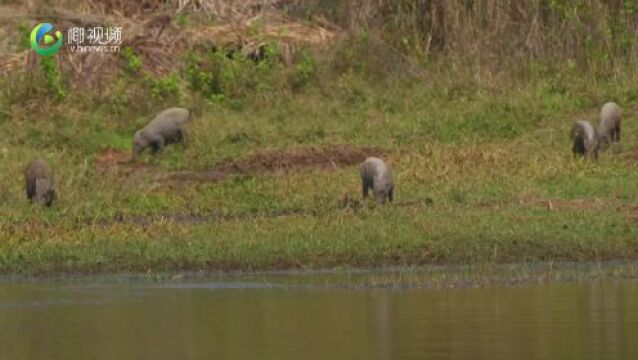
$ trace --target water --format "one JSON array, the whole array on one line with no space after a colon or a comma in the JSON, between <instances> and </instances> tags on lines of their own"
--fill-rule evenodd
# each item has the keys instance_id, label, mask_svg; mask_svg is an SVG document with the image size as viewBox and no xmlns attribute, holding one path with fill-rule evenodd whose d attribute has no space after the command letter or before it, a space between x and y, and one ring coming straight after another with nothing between
<instances>
[{"instance_id":1,"label":"water","mask_svg":"<svg viewBox=\"0 0 638 360\"><path fill-rule=\"evenodd\" d=\"M0 359L386 359L461 358L476 359L638 359L638 282L630 280L599 280L582 283L533 284L476 288L387 288L363 273L356 277L306 276L262 276L159 281L110 279L63 282L0 282Z\"/></svg>"}]
</instances>

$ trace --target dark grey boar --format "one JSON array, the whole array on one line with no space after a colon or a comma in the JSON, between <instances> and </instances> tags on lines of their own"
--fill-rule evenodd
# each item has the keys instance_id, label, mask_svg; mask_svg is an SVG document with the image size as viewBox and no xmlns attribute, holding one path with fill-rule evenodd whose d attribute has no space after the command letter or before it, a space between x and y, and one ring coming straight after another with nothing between
<instances>
[{"instance_id":1,"label":"dark grey boar","mask_svg":"<svg viewBox=\"0 0 638 360\"><path fill-rule=\"evenodd\" d=\"M614 142L619 142L620 138L622 117L622 110L615 102L607 102L602 108L599 115L599 123L598 127L599 145L601 150L605 150Z\"/></svg>"},{"instance_id":2,"label":"dark grey boar","mask_svg":"<svg viewBox=\"0 0 638 360\"><path fill-rule=\"evenodd\" d=\"M383 160L375 157L368 157L360 166L360 172L362 184L362 188L363 200L365 201L369 189L373 189L374 196L377 204L385 203L386 199L392 202L393 198L394 183L391 172L389 168Z\"/></svg>"},{"instance_id":3,"label":"dark grey boar","mask_svg":"<svg viewBox=\"0 0 638 360\"><path fill-rule=\"evenodd\" d=\"M43 206L50 206L56 198L56 193L53 178L50 170L47 164L42 159L37 159L30 162L26 168L25 172L26 188L27 197L30 201Z\"/></svg>"},{"instance_id":4,"label":"dark grey boar","mask_svg":"<svg viewBox=\"0 0 638 360\"><path fill-rule=\"evenodd\" d=\"M151 148L154 154L163 150L166 145L179 142L186 143L186 131L184 126L188 121L190 117L189 110L182 108L170 108L159 113L148 125L135 133L133 141L133 156L141 154L147 148Z\"/></svg>"},{"instance_id":5,"label":"dark grey boar","mask_svg":"<svg viewBox=\"0 0 638 360\"><path fill-rule=\"evenodd\" d=\"M598 155L598 136L593 126L588 121L578 120L573 124L570 137L572 144L572 151L574 155L589 156L593 159L597 159Z\"/></svg>"}]
</instances>

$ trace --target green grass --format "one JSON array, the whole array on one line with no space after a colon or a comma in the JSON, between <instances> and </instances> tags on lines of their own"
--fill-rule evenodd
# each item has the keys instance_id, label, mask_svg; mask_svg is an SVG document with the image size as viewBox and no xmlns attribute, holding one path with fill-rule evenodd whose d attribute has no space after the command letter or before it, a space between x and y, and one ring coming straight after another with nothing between
<instances>
[{"instance_id":1,"label":"green grass","mask_svg":"<svg viewBox=\"0 0 638 360\"><path fill-rule=\"evenodd\" d=\"M226 104L210 101L190 125L191 142L187 147L173 146L157 157L147 155L141 160L156 170L128 175L124 166L101 171L95 165L100 150L110 148L129 151L132 133L162 108L158 106L147 114L130 110L116 113L108 104L75 103L73 95L41 112L25 113L5 103L8 116L0 117L0 131L5 135L0 145L0 274L82 272L166 271L184 269L245 270L302 268L373 267L392 265L463 264L634 259L638 248L637 210L630 209L638 200L638 165L627 155L638 147L634 85L638 74L629 74L621 80L574 76L557 90L553 78L540 78L520 83L508 78L491 87L478 86L474 80L442 73L426 81L402 81L374 84L351 74L339 79L330 89L310 86L298 94ZM354 210L340 207L342 193L359 196L358 168L352 166L330 171L315 169L227 178L219 183L183 182L159 175L175 170L206 170L222 160L241 158L265 149L288 149L306 146L347 144L384 148L397 184L395 204ZM623 143L602 155L596 163L571 158L568 135L572 120L579 115L594 121L600 105L611 98L624 107ZM50 210L31 206L25 199L22 174L26 161L40 155L52 165L59 189L59 200ZM205 221L179 222L170 214L219 215ZM148 215L150 222L110 222L118 214L127 219ZM567 203L550 212L542 202L550 199ZM598 206L579 206L581 199Z\"/></svg>"}]
</instances>

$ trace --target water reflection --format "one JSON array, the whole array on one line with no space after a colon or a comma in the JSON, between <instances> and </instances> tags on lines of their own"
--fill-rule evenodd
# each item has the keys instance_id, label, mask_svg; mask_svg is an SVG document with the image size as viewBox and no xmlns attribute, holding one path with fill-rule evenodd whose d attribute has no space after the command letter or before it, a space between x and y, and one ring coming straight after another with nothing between
<instances>
[{"instance_id":1,"label":"water reflection","mask_svg":"<svg viewBox=\"0 0 638 360\"><path fill-rule=\"evenodd\" d=\"M332 286L314 286L305 282L295 285L294 280L274 278L269 280L206 281L156 284L152 283L98 284L0 284L0 359L79 358L104 359L127 358L178 359L211 358L250 359L383 359L462 358L483 359L506 358L638 358L638 345L634 340L638 334L638 284L628 280L480 288L395 290L375 288L350 289Z\"/></svg>"}]
</instances>

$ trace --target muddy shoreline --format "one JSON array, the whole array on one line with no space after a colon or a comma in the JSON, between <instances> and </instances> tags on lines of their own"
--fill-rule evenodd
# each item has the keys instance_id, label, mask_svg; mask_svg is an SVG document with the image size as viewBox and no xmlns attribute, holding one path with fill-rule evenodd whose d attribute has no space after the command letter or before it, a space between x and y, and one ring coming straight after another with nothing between
<instances>
[{"instance_id":1,"label":"muddy shoreline","mask_svg":"<svg viewBox=\"0 0 638 360\"><path fill-rule=\"evenodd\" d=\"M35 275L0 275L0 283L39 283L43 282L97 286L101 284L117 284L138 283L153 286L157 284L188 284L199 287L205 287L207 283L223 284L228 283L242 283L274 285L285 288L306 287L354 290L363 289L387 289L402 290L440 288L469 288L522 286L541 283L572 283L588 282L606 279L638 280L638 265L634 262L622 260L611 261L553 262L509 264L457 265L432 265L408 267L360 268L330 269L247 271L179 271L116 273L78 273Z\"/></svg>"}]
</instances>

